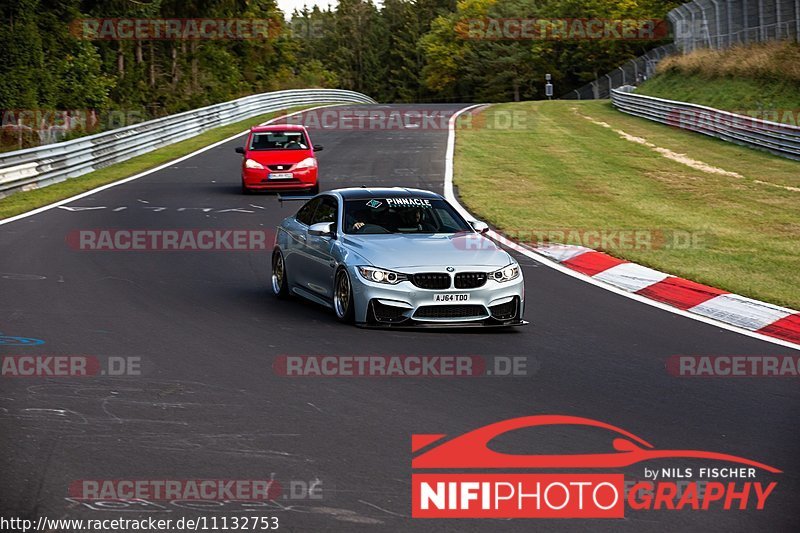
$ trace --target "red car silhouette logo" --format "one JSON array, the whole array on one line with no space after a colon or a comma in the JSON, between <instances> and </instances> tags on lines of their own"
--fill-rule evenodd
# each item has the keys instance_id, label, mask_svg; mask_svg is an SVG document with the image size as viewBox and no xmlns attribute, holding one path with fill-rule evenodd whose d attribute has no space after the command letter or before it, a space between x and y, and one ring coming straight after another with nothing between
<instances>
[{"instance_id":1,"label":"red car silhouette logo","mask_svg":"<svg viewBox=\"0 0 800 533\"><path fill-rule=\"evenodd\" d=\"M487 425L446 441L412 458L412 469L465 469L520 468L619 468L650 460L682 458L720 460L755 467L774 473L782 473L778 469L746 458L720 453L695 450L658 450L646 441L631 433L615 426L587 418L558 415L538 415L511 419ZM489 448L489 442L507 432L524 428L560 425L586 426L606 429L618 435L611 441L615 452L590 454L542 455L524 455L500 453ZM430 445L446 438L445 434L414 434L412 438L412 453L417 452Z\"/></svg>"}]
</instances>

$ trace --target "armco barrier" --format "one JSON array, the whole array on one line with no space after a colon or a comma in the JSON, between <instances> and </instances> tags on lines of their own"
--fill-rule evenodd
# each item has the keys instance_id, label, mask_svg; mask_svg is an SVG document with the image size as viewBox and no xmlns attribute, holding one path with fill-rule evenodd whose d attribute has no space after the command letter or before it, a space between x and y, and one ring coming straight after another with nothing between
<instances>
[{"instance_id":1,"label":"armco barrier","mask_svg":"<svg viewBox=\"0 0 800 533\"><path fill-rule=\"evenodd\" d=\"M232 124L250 117L295 106L319 103L376 103L373 99L360 93L342 90L324 89L303 89L272 92L249 96L228 102L218 104L64 142L0 154L0 199L14 192L42 187L87 173L191 137L215 127Z\"/></svg>"},{"instance_id":2,"label":"armco barrier","mask_svg":"<svg viewBox=\"0 0 800 533\"><path fill-rule=\"evenodd\" d=\"M633 87L628 86L612 90L611 97L613 106L623 112L665 124L670 125L716 137L731 142L768 151L783 157L800 160L800 127L790 124L783 124L732 113L700 105L636 94Z\"/></svg>"}]
</instances>

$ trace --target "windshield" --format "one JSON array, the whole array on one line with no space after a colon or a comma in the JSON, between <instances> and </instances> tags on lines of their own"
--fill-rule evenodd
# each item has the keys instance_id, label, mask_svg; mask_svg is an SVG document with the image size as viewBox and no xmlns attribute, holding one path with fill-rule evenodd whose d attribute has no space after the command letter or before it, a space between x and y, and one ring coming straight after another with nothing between
<instances>
[{"instance_id":1,"label":"windshield","mask_svg":"<svg viewBox=\"0 0 800 533\"><path fill-rule=\"evenodd\" d=\"M253 133L249 150L304 150L309 148L303 131L271 131L269 132Z\"/></svg>"},{"instance_id":2,"label":"windshield","mask_svg":"<svg viewBox=\"0 0 800 533\"><path fill-rule=\"evenodd\" d=\"M409 196L393 198L372 198L346 201L344 215L344 231L349 234L438 233L455 233L473 230L468 224L445 200L430 198L417 198Z\"/></svg>"}]
</instances>

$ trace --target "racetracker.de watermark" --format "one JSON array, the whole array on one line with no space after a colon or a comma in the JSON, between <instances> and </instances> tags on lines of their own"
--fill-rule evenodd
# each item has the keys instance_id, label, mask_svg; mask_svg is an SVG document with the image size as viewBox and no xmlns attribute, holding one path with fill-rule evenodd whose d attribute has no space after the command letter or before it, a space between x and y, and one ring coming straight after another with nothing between
<instances>
[{"instance_id":1,"label":"racetracker.de watermark","mask_svg":"<svg viewBox=\"0 0 800 533\"><path fill-rule=\"evenodd\" d=\"M311 110L287 117L285 123L304 126L308 128L338 131L415 131L448 131L452 112L430 107L410 107L398 109L354 109L330 107ZM455 121L455 128L461 130L522 130L529 129L537 116L530 111L520 110L505 110L499 109L489 113L465 113L458 116Z\"/></svg>"},{"instance_id":2,"label":"racetracker.de watermark","mask_svg":"<svg viewBox=\"0 0 800 533\"><path fill-rule=\"evenodd\" d=\"M0 126L3 132L70 132L74 131L89 132L103 131L140 123L145 120L145 114L140 110L133 109L127 110L110 110L101 113L93 109L77 109L63 110L41 109L2 109L0 113Z\"/></svg>"},{"instance_id":3,"label":"racetracker.de watermark","mask_svg":"<svg viewBox=\"0 0 800 533\"><path fill-rule=\"evenodd\" d=\"M800 377L800 356L781 355L674 355L667 358L666 369L669 374L676 377L695 378L737 378L762 377L795 378Z\"/></svg>"},{"instance_id":4,"label":"racetracker.de watermark","mask_svg":"<svg viewBox=\"0 0 800 533\"><path fill-rule=\"evenodd\" d=\"M218 500L275 500L282 496L283 489L281 482L272 479L92 479L76 480L69 485L68 494L71 498L82 500L121 500L140 499L150 501L195 500L213 501Z\"/></svg>"},{"instance_id":5,"label":"racetracker.de watermark","mask_svg":"<svg viewBox=\"0 0 800 533\"><path fill-rule=\"evenodd\" d=\"M1 377L36 378L44 377L52 378L95 377L103 376L112 377L138 377L144 374L145 369L143 359L138 356L112 356L104 357L80 355L18 355L0 357L0 373Z\"/></svg>"},{"instance_id":6,"label":"racetracker.de watermark","mask_svg":"<svg viewBox=\"0 0 800 533\"><path fill-rule=\"evenodd\" d=\"M498 232L503 237L525 246L537 247L555 244L581 246L595 250L614 251L688 250L707 248L713 239L711 234L705 231L694 231L670 229L586 228L535 228L524 230L513 230ZM493 247L493 243L471 232L465 232L452 240L454 246L459 249L470 250Z\"/></svg>"},{"instance_id":7,"label":"racetracker.de watermark","mask_svg":"<svg viewBox=\"0 0 800 533\"><path fill-rule=\"evenodd\" d=\"M264 40L278 37L283 31L280 22L274 19L244 18L79 18L70 23L70 33L78 39L89 40Z\"/></svg>"},{"instance_id":8,"label":"racetracker.de watermark","mask_svg":"<svg viewBox=\"0 0 800 533\"><path fill-rule=\"evenodd\" d=\"M535 374L539 367L538 361L531 356L512 356L422 355L281 355L275 358L272 367L276 375L288 377L351 377L432 378L518 377L529 377Z\"/></svg>"},{"instance_id":9,"label":"racetracker.de watermark","mask_svg":"<svg viewBox=\"0 0 800 533\"><path fill-rule=\"evenodd\" d=\"M275 239L275 231L271 229L265 230L239 229L84 229L70 231L66 237L66 242L71 249L79 251L153 251L246 252L272 250Z\"/></svg>"},{"instance_id":10,"label":"racetracker.de watermark","mask_svg":"<svg viewBox=\"0 0 800 533\"><path fill-rule=\"evenodd\" d=\"M761 130L778 132L784 130L786 126L795 127L800 127L800 109L780 108L773 109L741 109L728 112L711 109L674 109L667 114L666 124L686 129L721 131L729 129L738 129L748 131Z\"/></svg>"},{"instance_id":11,"label":"racetracker.de watermark","mask_svg":"<svg viewBox=\"0 0 800 533\"><path fill-rule=\"evenodd\" d=\"M667 21L658 19L610 19L588 18L491 18L486 17L463 19L456 24L456 34L459 38L467 40L487 40L491 41L514 40L625 40L636 41L664 39L669 36L669 25Z\"/></svg>"}]
</instances>

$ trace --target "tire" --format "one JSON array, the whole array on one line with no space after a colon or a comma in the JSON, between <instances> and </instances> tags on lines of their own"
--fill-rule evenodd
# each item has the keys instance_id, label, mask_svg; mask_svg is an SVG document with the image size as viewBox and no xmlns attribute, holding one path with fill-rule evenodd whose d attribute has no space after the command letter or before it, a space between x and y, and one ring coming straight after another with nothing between
<instances>
[{"instance_id":1,"label":"tire","mask_svg":"<svg viewBox=\"0 0 800 533\"><path fill-rule=\"evenodd\" d=\"M312 195L315 195L319 194L319 183L317 182L310 190L310 191Z\"/></svg>"},{"instance_id":2,"label":"tire","mask_svg":"<svg viewBox=\"0 0 800 533\"><path fill-rule=\"evenodd\" d=\"M350 324L354 322L354 307L352 287L349 276L345 268L340 268L337 272L334 280L333 303L334 311L338 320L341 322Z\"/></svg>"},{"instance_id":3,"label":"tire","mask_svg":"<svg viewBox=\"0 0 800 533\"><path fill-rule=\"evenodd\" d=\"M287 277L284 258L280 249L276 249L273 253L272 258L272 264L271 285L273 293L278 299L285 299L289 297Z\"/></svg>"},{"instance_id":4,"label":"tire","mask_svg":"<svg viewBox=\"0 0 800 533\"><path fill-rule=\"evenodd\" d=\"M241 190L242 194L247 195L253 194L252 193L251 189L247 188L244 183L242 183Z\"/></svg>"}]
</instances>

